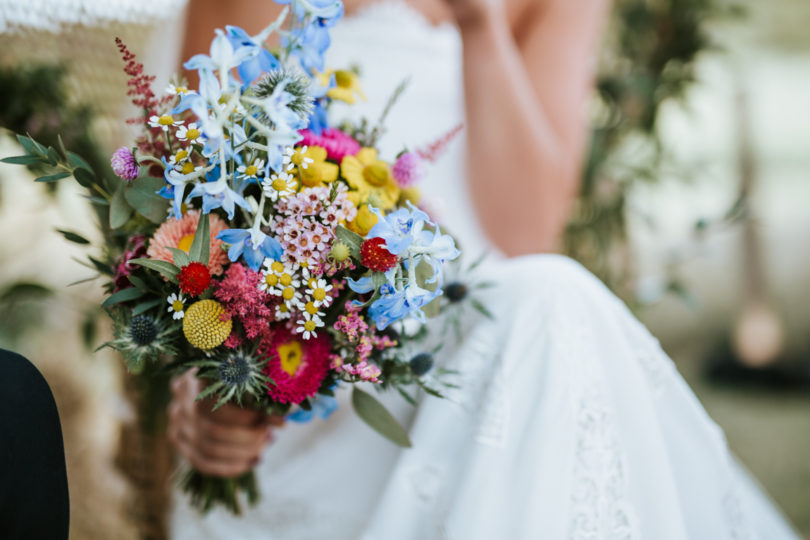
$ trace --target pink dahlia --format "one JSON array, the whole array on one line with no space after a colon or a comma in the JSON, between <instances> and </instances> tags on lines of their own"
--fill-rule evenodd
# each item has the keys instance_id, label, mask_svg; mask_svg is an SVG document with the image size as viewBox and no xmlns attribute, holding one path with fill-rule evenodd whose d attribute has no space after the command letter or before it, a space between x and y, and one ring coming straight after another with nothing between
<instances>
[{"instance_id":1,"label":"pink dahlia","mask_svg":"<svg viewBox=\"0 0 810 540\"><path fill-rule=\"evenodd\" d=\"M299 340L293 332L283 326L277 326L273 332L272 338L261 341L259 352L267 361L264 372L274 382L268 385L268 394L279 403L297 404L307 398L315 395L330 368L329 356L331 348L330 340L325 333L319 333L317 337L313 337L308 340Z\"/></svg>"},{"instance_id":2,"label":"pink dahlia","mask_svg":"<svg viewBox=\"0 0 810 540\"><path fill-rule=\"evenodd\" d=\"M397 159L392 169L392 173L399 186L405 188L409 187L420 181L424 175L425 171L423 160L417 153L409 152L405 152Z\"/></svg>"},{"instance_id":3,"label":"pink dahlia","mask_svg":"<svg viewBox=\"0 0 810 540\"><path fill-rule=\"evenodd\" d=\"M111 165L114 173L124 180L131 181L137 178L139 174L139 167L130 149L124 146L116 150L111 157Z\"/></svg>"},{"instance_id":4,"label":"pink dahlia","mask_svg":"<svg viewBox=\"0 0 810 540\"><path fill-rule=\"evenodd\" d=\"M320 136L307 129L298 132L304 137L298 144L304 146L318 146L324 148L327 152L328 159L334 160L340 162L344 157L357 154L361 148L360 144L350 136L345 134L339 130L334 128L327 128L322 131Z\"/></svg>"},{"instance_id":5,"label":"pink dahlia","mask_svg":"<svg viewBox=\"0 0 810 540\"><path fill-rule=\"evenodd\" d=\"M173 254L166 248L176 248L188 252L191 246L199 218L199 210L190 210L179 220L170 218L160 226L153 236L149 243L147 254L149 258L173 263ZM223 242L215 237L221 232L228 228L226 223L214 214L209 214L210 239L208 269L212 275L221 275L224 267L229 261L226 253L222 248Z\"/></svg>"}]
</instances>

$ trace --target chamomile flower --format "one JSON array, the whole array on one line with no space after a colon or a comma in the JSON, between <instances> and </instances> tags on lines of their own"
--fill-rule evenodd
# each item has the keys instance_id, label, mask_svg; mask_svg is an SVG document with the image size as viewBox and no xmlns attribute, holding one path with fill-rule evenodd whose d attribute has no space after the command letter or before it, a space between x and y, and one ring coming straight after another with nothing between
<instances>
[{"instance_id":1,"label":"chamomile flower","mask_svg":"<svg viewBox=\"0 0 810 540\"><path fill-rule=\"evenodd\" d=\"M164 132L168 132L169 126L179 126L185 123L184 121L175 119L170 115L164 115L158 116L153 114L149 119L148 124L150 127L157 128L161 128Z\"/></svg>"},{"instance_id":2,"label":"chamomile flower","mask_svg":"<svg viewBox=\"0 0 810 540\"><path fill-rule=\"evenodd\" d=\"M165 92L171 95L177 95L182 96L195 93L193 90L191 90L184 86L175 85L170 83L165 90Z\"/></svg>"},{"instance_id":3,"label":"chamomile flower","mask_svg":"<svg viewBox=\"0 0 810 540\"><path fill-rule=\"evenodd\" d=\"M296 167L306 170L310 164L314 163L314 159L305 155L308 149L307 145L299 148L289 147L285 150L283 157L283 167L285 167L288 172L293 170Z\"/></svg>"},{"instance_id":4,"label":"chamomile flower","mask_svg":"<svg viewBox=\"0 0 810 540\"><path fill-rule=\"evenodd\" d=\"M304 303L302 302L297 305L297 310L302 313L307 313L314 317L316 317L320 319L324 317L325 313L320 310L319 306L316 306L314 302L310 301Z\"/></svg>"},{"instance_id":5,"label":"chamomile flower","mask_svg":"<svg viewBox=\"0 0 810 540\"><path fill-rule=\"evenodd\" d=\"M183 141L188 141L192 143L198 142L198 140L202 134L198 127L197 123L193 122L185 126L181 126L178 130L176 134L177 139Z\"/></svg>"},{"instance_id":6,"label":"chamomile flower","mask_svg":"<svg viewBox=\"0 0 810 540\"><path fill-rule=\"evenodd\" d=\"M248 179L257 180L259 176L263 176L265 160L259 159L254 161L248 165L241 165L237 168L237 172L240 173L240 177L244 179Z\"/></svg>"},{"instance_id":7,"label":"chamomile flower","mask_svg":"<svg viewBox=\"0 0 810 540\"><path fill-rule=\"evenodd\" d=\"M316 315L313 315L305 311L303 314L303 318L298 321L296 327L296 333L301 333L304 340L308 340L317 336L316 332L317 328L325 326L322 319Z\"/></svg>"},{"instance_id":8,"label":"chamomile flower","mask_svg":"<svg viewBox=\"0 0 810 540\"><path fill-rule=\"evenodd\" d=\"M294 286L290 285L285 287L276 287L273 291L280 291L272 293L281 296L284 302L289 309L297 305L301 300L301 292Z\"/></svg>"},{"instance_id":9,"label":"chamomile flower","mask_svg":"<svg viewBox=\"0 0 810 540\"><path fill-rule=\"evenodd\" d=\"M169 306L167 310L170 314L171 313L174 320L178 320L183 318L185 314L185 297L180 293L172 293L167 299Z\"/></svg>"},{"instance_id":10,"label":"chamomile flower","mask_svg":"<svg viewBox=\"0 0 810 540\"><path fill-rule=\"evenodd\" d=\"M285 171L279 174L272 174L269 178L264 180L262 184L264 193L274 202L281 198L294 194L297 187L297 183L293 176Z\"/></svg>"},{"instance_id":11,"label":"chamomile flower","mask_svg":"<svg viewBox=\"0 0 810 540\"><path fill-rule=\"evenodd\" d=\"M266 291L269 289L273 289L277 287L279 283L279 278L285 271L285 267L281 262L267 258L264 262L264 268L262 271L263 279L258 286L259 290Z\"/></svg>"},{"instance_id":12,"label":"chamomile flower","mask_svg":"<svg viewBox=\"0 0 810 540\"><path fill-rule=\"evenodd\" d=\"M282 303L276 306L275 311L275 320L286 320L291 318L292 312L287 304Z\"/></svg>"},{"instance_id":13,"label":"chamomile flower","mask_svg":"<svg viewBox=\"0 0 810 540\"><path fill-rule=\"evenodd\" d=\"M331 303L333 299L329 293L333 287L331 284L327 284L326 280L323 279L311 278L308 284L309 287L304 292L313 299L313 303L318 307L328 307Z\"/></svg>"},{"instance_id":14,"label":"chamomile flower","mask_svg":"<svg viewBox=\"0 0 810 540\"><path fill-rule=\"evenodd\" d=\"M176 153L171 156L168 163L173 166L180 166L186 162L190 159L190 154L189 150L184 148L180 148Z\"/></svg>"}]
</instances>

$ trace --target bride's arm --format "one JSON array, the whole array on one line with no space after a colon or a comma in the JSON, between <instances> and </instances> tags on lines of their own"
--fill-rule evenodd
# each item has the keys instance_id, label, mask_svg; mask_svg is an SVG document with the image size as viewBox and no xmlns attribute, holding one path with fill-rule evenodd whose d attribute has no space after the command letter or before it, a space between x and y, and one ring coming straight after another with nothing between
<instances>
[{"instance_id":1,"label":"bride's arm","mask_svg":"<svg viewBox=\"0 0 810 540\"><path fill-rule=\"evenodd\" d=\"M503 0L446 0L456 14L464 44L464 74L471 191L479 214L491 239L507 256L554 250L566 224L571 205L578 191L582 156L587 138L586 101L592 85L596 49L609 6L609 0L530 0L515 33L507 18Z\"/></svg>"}]
</instances>

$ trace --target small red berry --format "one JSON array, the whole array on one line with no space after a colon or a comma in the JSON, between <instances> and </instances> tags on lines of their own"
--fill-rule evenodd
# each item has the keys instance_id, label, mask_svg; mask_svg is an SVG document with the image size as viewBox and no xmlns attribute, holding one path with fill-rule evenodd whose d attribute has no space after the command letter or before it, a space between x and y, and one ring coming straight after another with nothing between
<instances>
[{"instance_id":1,"label":"small red berry","mask_svg":"<svg viewBox=\"0 0 810 540\"><path fill-rule=\"evenodd\" d=\"M380 237L375 237L363 241L360 248L362 264L368 268L375 271L384 272L388 271L396 265L398 261L398 257L390 252L386 249L384 239Z\"/></svg>"},{"instance_id":2,"label":"small red berry","mask_svg":"<svg viewBox=\"0 0 810 540\"><path fill-rule=\"evenodd\" d=\"M197 296L201 294L209 287L211 280L211 275L206 265L198 262L194 262L182 267L178 275L181 291L192 296Z\"/></svg>"}]
</instances>

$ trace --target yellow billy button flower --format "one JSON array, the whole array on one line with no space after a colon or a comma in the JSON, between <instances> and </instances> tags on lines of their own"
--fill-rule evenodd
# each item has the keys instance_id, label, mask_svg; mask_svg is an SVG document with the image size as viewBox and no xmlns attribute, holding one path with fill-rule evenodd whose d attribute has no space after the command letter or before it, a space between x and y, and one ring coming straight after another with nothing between
<instances>
[{"instance_id":1,"label":"yellow billy button flower","mask_svg":"<svg viewBox=\"0 0 810 540\"><path fill-rule=\"evenodd\" d=\"M208 299L196 302L187 308L183 321L183 333L191 345L202 350L210 350L222 344L230 334L232 327L232 320L222 320L225 311L221 304L214 300Z\"/></svg>"},{"instance_id":2,"label":"yellow billy button flower","mask_svg":"<svg viewBox=\"0 0 810 540\"><path fill-rule=\"evenodd\" d=\"M361 236L365 237L378 220L377 216L369 210L369 205L363 204L359 209L355 218L352 222L348 224L348 228Z\"/></svg>"},{"instance_id":3,"label":"yellow billy button flower","mask_svg":"<svg viewBox=\"0 0 810 540\"><path fill-rule=\"evenodd\" d=\"M343 158L340 168L342 176L353 189L357 190L361 201L365 201L371 196L377 197L380 202L380 209L385 210L393 208L399 198L400 190L391 173L388 163L378 159L377 152L374 148L363 148L354 156L347 156Z\"/></svg>"}]
</instances>

